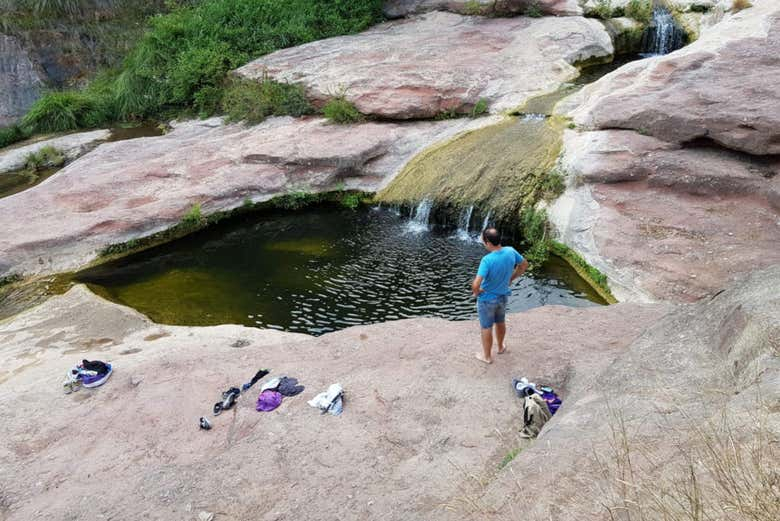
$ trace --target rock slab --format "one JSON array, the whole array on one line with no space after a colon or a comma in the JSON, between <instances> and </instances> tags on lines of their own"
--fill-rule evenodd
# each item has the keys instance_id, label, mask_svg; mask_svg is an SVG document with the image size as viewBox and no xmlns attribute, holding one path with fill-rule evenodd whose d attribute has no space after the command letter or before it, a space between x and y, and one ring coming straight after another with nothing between
<instances>
[{"instance_id":1,"label":"rock slab","mask_svg":"<svg viewBox=\"0 0 780 521\"><path fill-rule=\"evenodd\" d=\"M26 166L28 156L36 153L45 147L52 147L64 155L67 160L72 161L90 151L99 143L108 139L111 135L111 130L98 130L94 131L75 133L48 139L44 139L31 144L11 147L0 151L0 174L22 169Z\"/></svg>"},{"instance_id":2,"label":"rock slab","mask_svg":"<svg viewBox=\"0 0 780 521\"><path fill-rule=\"evenodd\" d=\"M170 134L103 144L33 188L0 200L0 277L9 273L42 274L74 270L92 261L104 247L155 233L176 225L194 205L200 204L204 215L239 207L248 201L259 202L296 190L316 192L332 190L338 186L373 192L387 177L395 174L415 154L434 142L447 139L458 132L491 122L492 118L397 124L367 123L356 125L332 125L320 118L272 118L257 126L225 125L218 119L190 122L179 125Z\"/></svg>"},{"instance_id":3,"label":"rock slab","mask_svg":"<svg viewBox=\"0 0 780 521\"><path fill-rule=\"evenodd\" d=\"M389 18L398 18L433 11L447 11L467 15L514 16L522 14L539 13L554 15L565 15L569 16L582 15L583 11L577 0L436 0L386 0L383 5L383 13Z\"/></svg>"},{"instance_id":4,"label":"rock slab","mask_svg":"<svg viewBox=\"0 0 780 521\"><path fill-rule=\"evenodd\" d=\"M274 52L237 69L238 76L258 80L268 76L279 81L302 84L310 97L320 104L337 95L342 95L365 114L394 119L432 118L446 111L469 112L481 98L487 100L491 114L517 108L531 96L556 89L560 84L577 76L576 62L596 58L604 58L613 54L612 42L602 24L595 20L580 17L546 18L489 18L465 16L443 12L433 12L418 17L381 24L357 35L332 38Z\"/></svg>"}]
</instances>

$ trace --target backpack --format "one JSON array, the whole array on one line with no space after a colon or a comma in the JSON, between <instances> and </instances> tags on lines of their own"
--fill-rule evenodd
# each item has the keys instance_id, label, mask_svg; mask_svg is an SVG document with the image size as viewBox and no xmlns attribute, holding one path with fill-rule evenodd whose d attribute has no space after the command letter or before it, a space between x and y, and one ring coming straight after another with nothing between
<instances>
[{"instance_id":1,"label":"backpack","mask_svg":"<svg viewBox=\"0 0 780 521\"><path fill-rule=\"evenodd\" d=\"M533 438L537 437L543 426L551 417L551 413L545 400L536 393L532 393L524 398L523 409L523 425L520 435L527 438Z\"/></svg>"}]
</instances>

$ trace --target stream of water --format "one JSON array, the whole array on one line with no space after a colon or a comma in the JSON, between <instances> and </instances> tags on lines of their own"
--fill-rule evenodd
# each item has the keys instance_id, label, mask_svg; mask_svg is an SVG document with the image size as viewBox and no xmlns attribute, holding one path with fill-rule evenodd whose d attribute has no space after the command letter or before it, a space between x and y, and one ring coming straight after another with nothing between
<instances>
[{"instance_id":1,"label":"stream of water","mask_svg":"<svg viewBox=\"0 0 780 521\"><path fill-rule=\"evenodd\" d=\"M477 240L461 240L457 230L433 227L416 212L417 226L391 209L365 208L355 211L334 207L316 207L290 213L284 212L247 216L157 248L79 274L76 280L88 283L93 290L114 301L134 307L160 323L191 325L237 324L319 334L355 325L422 316L462 319L475 319L475 303L469 289L479 261L486 252ZM508 308L515 312L547 304L586 306L604 303L563 261L553 259L542 272L517 281Z\"/></svg>"}]
</instances>

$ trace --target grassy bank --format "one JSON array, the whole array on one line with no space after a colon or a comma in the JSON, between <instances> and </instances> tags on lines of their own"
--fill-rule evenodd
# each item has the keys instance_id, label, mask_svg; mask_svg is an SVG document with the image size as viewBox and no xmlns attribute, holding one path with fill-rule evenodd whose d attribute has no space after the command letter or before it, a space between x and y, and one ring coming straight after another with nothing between
<instances>
[{"instance_id":1,"label":"grassy bank","mask_svg":"<svg viewBox=\"0 0 780 521\"><path fill-rule=\"evenodd\" d=\"M191 114L206 116L221 112L235 112L233 104L242 103L242 97L228 77L229 71L253 59L275 50L333 36L359 32L381 19L381 0L203 0L198 2L174 2L171 12L150 18L147 29L118 69L103 72L84 89L48 93L37 102L23 119L19 129L5 132L12 139L20 131L26 134L63 131L101 126L117 122ZM269 90L267 114L301 112L300 92L283 88Z\"/></svg>"}]
</instances>

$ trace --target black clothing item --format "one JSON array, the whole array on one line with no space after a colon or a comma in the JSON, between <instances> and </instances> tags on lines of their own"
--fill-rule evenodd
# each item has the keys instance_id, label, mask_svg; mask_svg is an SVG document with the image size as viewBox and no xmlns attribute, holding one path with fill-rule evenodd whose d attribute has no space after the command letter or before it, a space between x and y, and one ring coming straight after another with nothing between
<instances>
[{"instance_id":1,"label":"black clothing item","mask_svg":"<svg viewBox=\"0 0 780 521\"><path fill-rule=\"evenodd\" d=\"M260 369L250 381L242 385L242 392L246 391L254 385L258 381L265 376L270 373L270 370L264 369Z\"/></svg>"},{"instance_id":2,"label":"black clothing item","mask_svg":"<svg viewBox=\"0 0 780 521\"><path fill-rule=\"evenodd\" d=\"M100 361L89 361L85 359L82 362L82 368L89 371L94 371L101 375L109 373L109 367L104 362Z\"/></svg>"},{"instance_id":3,"label":"black clothing item","mask_svg":"<svg viewBox=\"0 0 780 521\"><path fill-rule=\"evenodd\" d=\"M301 393L305 388L303 385L298 385L298 381L296 378L282 377L276 390L284 396L294 396Z\"/></svg>"},{"instance_id":4,"label":"black clothing item","mask_svg":"<svg viewBox=\"0 0 780 521\"><path fill-rule=\"evenodd\" d=\"M223 393L223 401L215 403L213 410L214 415L218 415L223 411L232 408L241 392L238 388L232 387L227 391Z\"/></svg>"}]
</instances>

